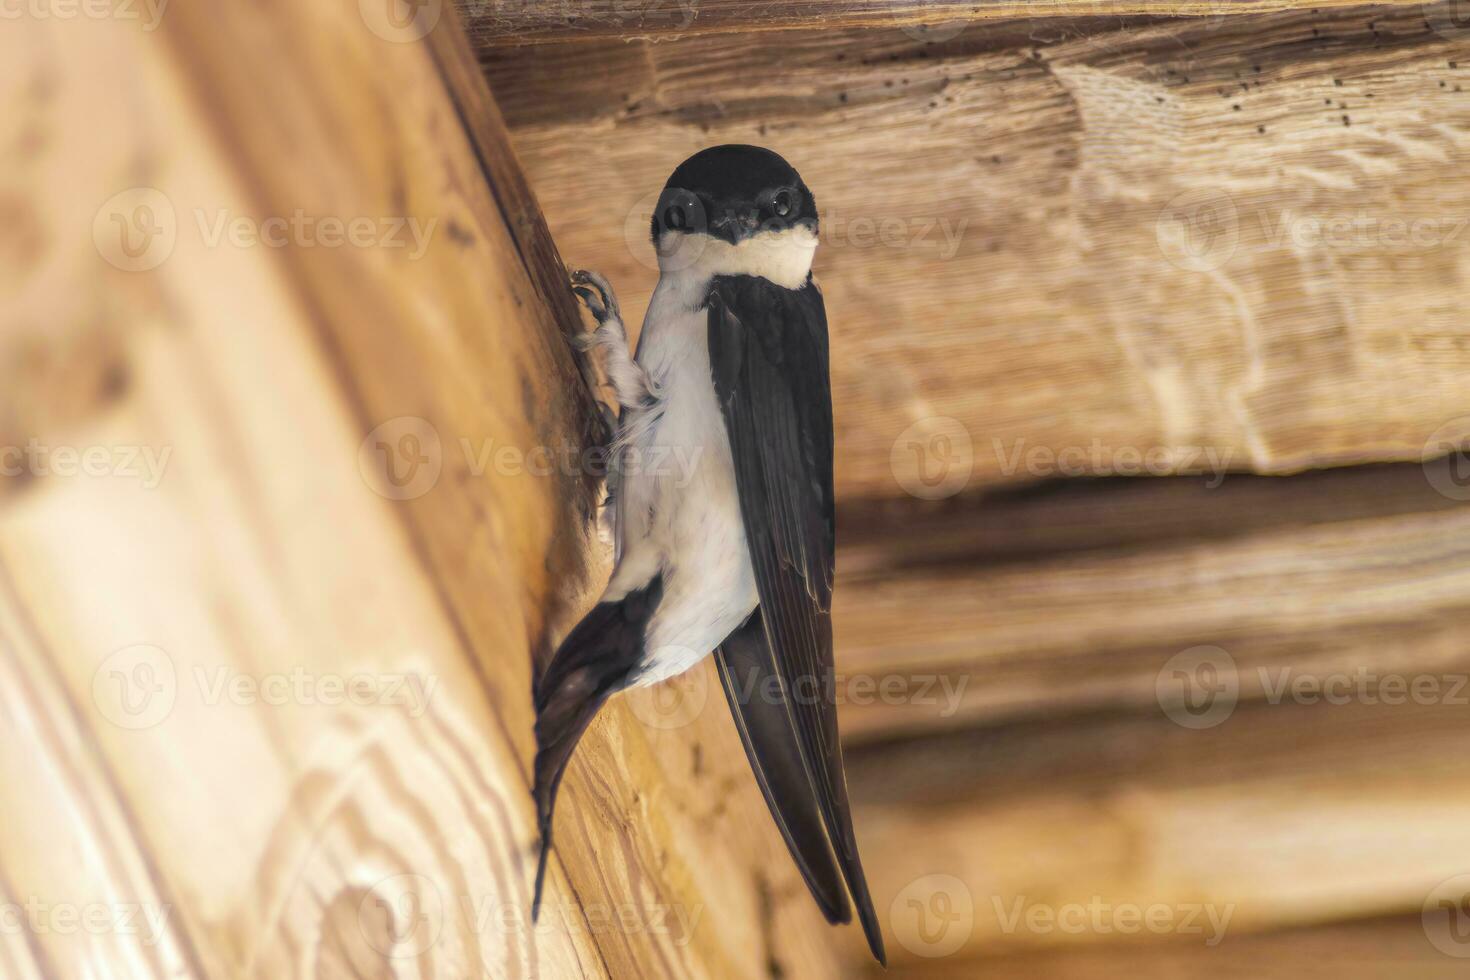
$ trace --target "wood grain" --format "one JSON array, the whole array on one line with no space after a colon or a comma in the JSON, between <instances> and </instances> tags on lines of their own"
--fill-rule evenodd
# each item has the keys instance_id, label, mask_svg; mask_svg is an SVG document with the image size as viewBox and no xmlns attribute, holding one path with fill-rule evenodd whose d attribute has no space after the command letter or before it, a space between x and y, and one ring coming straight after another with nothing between
<instances>
[{"instance_id":1,"label":"wood grain","mask_svg":"<svg viewBox=\"0 0 1470 980\"><path fill-rule=\"evenodd\" d=\"M1435 490L1450 464L1439 463L1329 471L1289 478L1231 477L1218 487L1187 479L1105 481L990 497L963 510L949 503L845 520L834 609L839 668L845 675L844 732L854 740L1110 707L1156 705L1158 676L1176 654L1199 645L1218 646L1231 659L1244 698L1262 697L1280 677L1470 669L1460 627L1470 608L1470 553L1461 545L1470 529L1470 507ZM885 526L893 530L865 534L859 529Z\"/></svg>"},{"instance_id":2,"label":"wood grain","mask_svg":"<svg viewBox=\"0 0 1470 980\"><path fill-rule=\"evenodd\" d=\"M442 22L428 41L374 32L356 2L305 6L170 8L156 32L123 21L23 19L6 29L0 75L7 166L0 184L4 303L0 332L0 446L6 447L0 533L0 901L45 908L0 947L10 975L211 976L757 976L773 962L800 976L833 974L829 934L785 856L726 719L712 711L675 730L652 698L619 700L590 731L562 795L561 826L542 926L526 921L536 836L529 794L532 664L583 609L607 564L593 531L596 477L583 467L532 469L537 447L581 449L597 420L564 338L570 312L555 251L515 174L505 134L464 40ZM56 455L9 470L28 446L102 455L98 472ZM327 220L368 219L367 239L330 242ZM125 929L115 916L154 911L158 931ZM480 459L483 446L516 450L520 463ZM283 236L279 247L249 237L250 229ZM407 219L417 220L423 241L406 241Z\"/></svg>"},{"instance_id":3,"label":"wood grain","mask_svg":"<svg viewBox=\"0 0 1470 980\"><path fill-rule=\"evenodd\" d=\"M962 31L1000 19L1150 16L1220 17L1306 7L1297 0L1002 0L718 0L584 0L530 3L517 0L456 0L475 43L481 46L523 45L550 41L653 38L659 40L709 34L752 34L791 29L833 29L856 28L901 30L919 39L947 39ZM1343 0L1311 5L1314 9L1347 5Z\"/></svg>"},{"instance_id":4,"label":"wood grain","mask_svg":"<svg viewBox=\"0 0 1470 980\"><path fill-rule=\"evenodd\" d=\"M1470 44L1448 5L1284 12L1194 21L1018 21L981 25L938 44L890 31L819 30L675 40L553 44L483 51L484 62L554 234L570 261L608 273L634 319L657 280L646 232L650 200L677 162L703 146L728 141L765 143L789 157L815 191L825 230L815 264L832 320L838 497L848 500L942 494L1055 477L1238 471L1278 474L1332 464L1421 459L1470 434L1470 402L1461 379L1470 361L1463 305L1470 205Z\"/></svg>"},{"instance_id":5,"label":"wood grain","mask_svg":"<svg viewBox=\"0 0 1470 980\"><path fill-rule=\"evenodd\" d=\"M1262 977L1290 977L1311 980L1395 980L1410 976L1427 980L1449 980L1463 975L1463 961L1444 954L1427 941L1421 915L1349 921L1325 926L1231 937L1215 947L1179 942L1129 943L998 956L978 959L939 959L895 969L885 975L914 980L1108 980L1123 975L1149 980L1174 980L1179 977L1208 977L1220 980L1255 980Z\"/></svg>"},{"instance_id":6,"label":"wood grain","mask_svg":"<svg viewBox=\"0 0 1470 980\"><path fill-rule=\"evenodd\" d=\"M849 753L851 789L863 803L869 871L879 907L889 907L890 948L909 965L941 952L955 959L1106 946L1180 944L1224 958L1237 940L1259 931L1384 915L1417 915L1443 882L1468 872L1463 812L1470 783L1464 747L1463 702L1418 705L1242 705L1222 724L1202 731L1182 728L1159 714L1101 714L917 740ZM1125 910L1156 905L1172 911L1147 928ZM918 931L924 910L931 916L926 937ZM947 908L948 931L933 917Z\"/></svg>"}]
</instances>

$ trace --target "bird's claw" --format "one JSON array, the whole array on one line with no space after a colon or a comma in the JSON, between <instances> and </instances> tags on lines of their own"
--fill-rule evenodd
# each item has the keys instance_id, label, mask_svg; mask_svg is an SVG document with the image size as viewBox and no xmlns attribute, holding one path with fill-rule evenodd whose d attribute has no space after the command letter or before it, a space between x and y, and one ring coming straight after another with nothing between
<instances>
[{"instance_id":1,"label":"bird's claw","mask_svg":"<svg viewBox=\"0 0 1470 980\"><path fill-rule=\"evenodd\" d=\"M621 315L611 286L604 277L588 270L575 270L571 273L570 280L573 291L589 309L599 324L611 318L617 318Z\"/></svg>"},{"instance_id":2,"label":"bird's claw","mask_svg":"<svg viewBox=\"0 0 1470 980\"><path fill-rule=\"evenodd\" d=\"M587 308L591 311L595 319L600 323L606 319L607 313L605 304L599 301L600 299L592 289L582 286L574 286L573 291Z\"/></svg>"}]
</instances>

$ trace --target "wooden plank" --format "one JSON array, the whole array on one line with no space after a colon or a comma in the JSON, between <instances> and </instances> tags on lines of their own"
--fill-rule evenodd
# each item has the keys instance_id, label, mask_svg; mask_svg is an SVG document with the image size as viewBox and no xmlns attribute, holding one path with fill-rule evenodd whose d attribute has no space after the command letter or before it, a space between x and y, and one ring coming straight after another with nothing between
<instances>
[{"instance_id":1,"label":"wooden plank","mask_svg":"<svg viewBox=\"0 0 1470 980\"><path fill-rule=\"evenodd\" d=\"M1465 504L1436 488L1455 487L1454 460L1443 458L1422 464L1386 464L1313 471L1286 478L1234 474L1222 480L1203 478L1069 480L938 500L860 501L841 508L838 515L840 574L854 580L878 578L925 566L964 564L986 566L1088 553L1131 552L1153 547L1224 541L1312 525L1377 519L1450 510Z\"/></svg>"},{"instance_id":2,"label":"wooden plank","mask_svg":"<svg viewBox=\"0 0 1470 980\"><path fill-rule=\"evenodd\" d=\"M657 279L646 224L652 197L677 162L703 146L726 141L767 143L798 165L817 197L827 239L815 258L831 318L840 499L932 496L1067 475L1132 475L1233 470L1277 474L1330 464L1421 459L1470 434L1470 397L1461 381L1470 362L1464 306L1470 157L1470 34L1454 29L1450 6L1261 13L1209 22L997 22L933 45L895 33L823 30L654 42L574 43L488 51L484 60L553 231L572 262L608 273L635 319Z\"/></svg>"},{"instance_id":3,"label":"wooden plank","mask_svg":"<svg viewBox=\"0 0 1470 980\"><path fill-rule=\"evenodd\" d=\"M1104 482L996 497L964 511L943 501L915 521L891 517L895 531L865 536L857 529L879 525L877 516L847 520L834 607L840 667L845 676L844 732L854 740L1062 712L1157 705L1159 674L1179 652L1204 644L1221 648L1243 699L1264 697L1286 676L1381 674L1419 670L1470 671L1460 627L1470 609L1470 507L1435 490L1449 463L1329 471L1290 478L1232 477L1216 488L1190 480Z\"/></svg>"},{"instance_id":4,"label":"wooden plank","mask_svg":"<svg viewBox=\"0 0 1470 980\"><path fill-rule=\"evenodd\" d=\"M1147 980L1174 980L1179 977L1208 977L1220 980L1255 980L1262 977L1289 977L1319 980L1395 980L1410 976L1427 980L1449 980L1463 976L1463 960L1446 955L1427 940L1421 915L1334 923L1326 926L1254 935L1229 936L1217 946L1178 942L1148 942L962 960L938 959L893 972L907 980L1109 980L1122 975Z\"/></svg>"},{"instance_id":5,"label":"wooden plank","mask_svg":"<svg viewBox=\"0 0 1470 980\"><path fill-rule=\"evenodd\" d=\"M996 20L1024 18L1179 16L1213 18L1306 7L1298 0L1020 0L740 0L580 0L576 4L515 2L504 0L456 0L476 46L490 47L564 41L650 38L659 40L709 34L752 34L794 29L886 29L924 40L944 40ZM1346 6L1353 0L1329 0L1313 8Z\"/></svg>"},{"instance_id":6,"label":"wooden plank","mask_svg":"<svg viewBox=\"0 0 1470 980\"><path fill-rule=\"evenodd\" d=\"M1031 952L1164 943L1225 948L1250 933L1374 916L1435 914L1442 889L1464 884L1467 829L1462 814L1470 795L1463 704L1247 705L1215 729L1188 730L1157 714L1103 714L899 742L848 753L850 785L863 810L869 870L880 905L889 908L890 947L905 966L938 957L1000 957ZM853 964L861 962L858 945L849 943ZM1134 914L1157 906L1151 921ZM1457 949L1447 931L1437 938Z\"/></svg>"},{"instance_id":7,"label":"wooden plank","mask_svg":"<svg viewBox=\"0 0 1470 980\"><path fill-rule=\"evenodd\" d=\"M595 480L582 465L539 471L532 450L580 447L597 423L562 333L571 327L559 260L517 179L505 132L452 20L427 40L396 34L351 3L171 9L154 32L122 20L22 18L5 31L0 68L6 145L17 152L2 194L5 307L0 343L0 487L0 899L46 908L0 954L21 975L202 976L756 976L774 962L801 976L833 973L828 931L805 894L745 767L731 723L712 711L677 731L661 729L654 695L621 700L590 732L563 792L561 831L541 927L527 922L536 835L529 793L532 664L583 609L607 562L592 534ZM515 449L518 461L480 462L483 447Z\"/></svg>"}]
</instances>

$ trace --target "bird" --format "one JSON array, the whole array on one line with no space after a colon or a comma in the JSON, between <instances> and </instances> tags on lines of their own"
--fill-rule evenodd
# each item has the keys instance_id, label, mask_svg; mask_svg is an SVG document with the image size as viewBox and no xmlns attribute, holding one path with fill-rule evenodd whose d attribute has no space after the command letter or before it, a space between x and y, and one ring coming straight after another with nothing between
<instances>
[{"instance_id":1,"label":"bird","mask_svg":"<svg viewBox=\"0 0 1470 980\"><path fill-rule=\"evenodd\" d=\"M826 309L810 267L820 238L816 199L797 171L778 153L759 146L728 144L701 149L674 169L658 197L650 225L660 273L635 351L630 353L620 308L608 280L594 272L573 271L570 284L599 326L574 338L578 350L599 350L619 410L607 476L615 562L609 583L593 608L570 630L533 686L536 746L532 793L541 837L532 912L539 913L559 784L582 733L612 694L680 675L712 654L756 781L799 872L829 923L850 923L854 905L871 953L886 964L883 941L855 840L837 727L831 610L834 566L833 430ZM655 450L683 452L698 462L686 472L628 463L656 458Z\"/></svg>"}]
</instances>

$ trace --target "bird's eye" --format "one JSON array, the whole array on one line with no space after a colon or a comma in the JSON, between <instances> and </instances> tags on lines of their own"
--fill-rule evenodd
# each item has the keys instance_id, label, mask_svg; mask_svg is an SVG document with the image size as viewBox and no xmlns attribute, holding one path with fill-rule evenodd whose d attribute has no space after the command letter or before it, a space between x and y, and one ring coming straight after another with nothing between
<instances>
[{"instance_id":1,"label":"bird's eye","mask_svg":"<svg viewBox=\"0 0 1470 980\"><path fill-rule=\"evenodd\" d=\"M791 191L783 189L775 194L772 204L775 214L784 217L790 214L794 208L794 197Z\"/></svg>"},{"instance_id":2,"label":"bird's eye","mask_svg":"<svg viewBox=\"0 0 1470 980\"><path fill-rule=\"evenodd\" d=\"M682 230L686 227L687 217L685 210L681 205L673 204L666 208L663 216L666 229Z\"/></svg>"}]
</instances>

